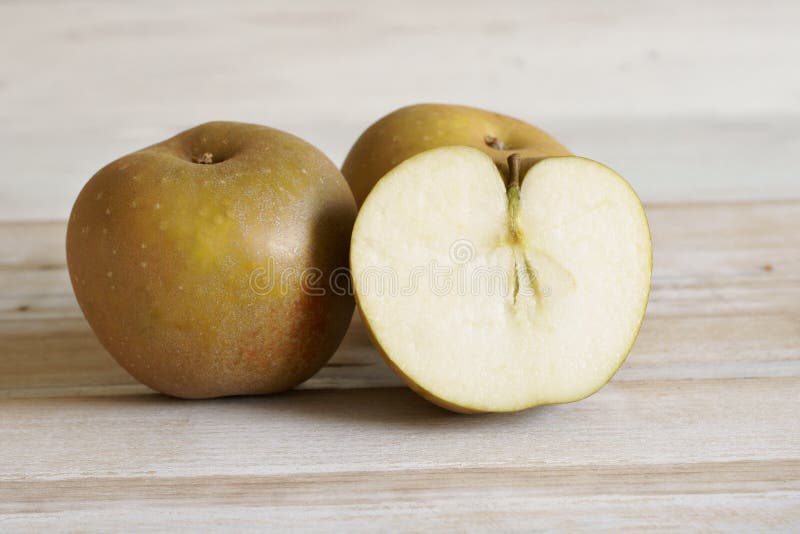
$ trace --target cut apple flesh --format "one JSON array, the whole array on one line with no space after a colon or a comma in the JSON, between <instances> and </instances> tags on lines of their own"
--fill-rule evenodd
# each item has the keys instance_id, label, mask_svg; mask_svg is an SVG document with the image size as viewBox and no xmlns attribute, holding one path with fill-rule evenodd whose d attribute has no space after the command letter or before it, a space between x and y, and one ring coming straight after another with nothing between
<instances>
[{"instance_id":1,"label":"cut apple flesh","mask_svg":"<svg viewBox=\"0 0 800 534\"><path fill-rule=\"evenodd\" d=\"M651 242L644 210L630 186L612 170L592 160L572 156L543 159L523 176L517 199L491 158L475 148L447 147L424 152L405 161L381 179L366 200L356 220L351 247L353 282L360 309L379 349L411 386L437 404L459 411L514 411L538 405L579 400L600 389L623 363L638 333L648 299L651 271Z\"/></svg>"}]
</instances>

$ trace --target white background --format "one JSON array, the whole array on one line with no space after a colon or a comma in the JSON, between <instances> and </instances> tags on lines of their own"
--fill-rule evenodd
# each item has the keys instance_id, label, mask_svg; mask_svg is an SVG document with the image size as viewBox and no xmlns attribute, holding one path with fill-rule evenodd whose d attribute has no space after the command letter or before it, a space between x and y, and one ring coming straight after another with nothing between
<instances>
[{"instance_id":1,"label":"white background","mask_svg":"<svg viewBox=\"0 0 800 534\"><path fill-rule=\"evenodd\" d=\"M621 171L647 202L775 198L800 194L800 2L588 1L509 2L353 1L323 2L103 2L98 0L78 2L38 1L0 1L0 220L64 219L84 182L106 162L204 121L216 119L250 121L284 129L313 142L339 165L353 141L370 122L399 106L422 101L450 102L482 107L518 116L550 131L576 153L597 159Z\"/></svg>"}]
</instances>

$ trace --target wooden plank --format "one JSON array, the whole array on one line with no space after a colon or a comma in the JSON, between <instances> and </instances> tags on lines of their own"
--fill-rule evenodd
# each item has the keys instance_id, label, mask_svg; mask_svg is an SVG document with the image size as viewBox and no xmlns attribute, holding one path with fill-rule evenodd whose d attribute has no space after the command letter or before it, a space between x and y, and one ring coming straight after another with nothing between
<instances>
[{"instance_id":1,"label":"wooden plank","mask_svg":"<svg viewBox=\"0 0 800 534\"><path fill-rule=\"evenodd\" d=\"M533 469L557 466L597 466L687 464L737 461L760 462L800 460L800 422L797 417L799 378L755 378L747 379L612 382L599 393L579 403L545 407L517 414L463 417L437 408L404 388L297 391L278 396L234 398L200 402L186 402L155 395L46 399L1 399L3 418L0 439L0 482L95 478L287 475L291 474L461 468Z\"/></svg>"},{"instance_id":2,"label":"wooden plank","mask_svg":"<svg viewBox=\"0 0 800 534\"><path fill-rule=\"evenodd\" d=\"M757 463L736 461L707 464L597 467L593 465L507 470L489 468L442 470L319 473L282 476L91 478L56 481L11 482L0 487L0 512L7 510L6 529L42 527L63 519L92 531L115 523L143 529L207 530L210 526L262 532L265 526L284 529L396 530L402 524L415 529L481 527L516 531L523 522L539 529L568 529L572 531L618 530L620 523L635 531L648 529L681 530L687 523L727 531L796 531L800 524L800 462ZM147 517L140 510L156 505L170 513ZM372 490L364 493L365 484Z\"/></svg>"}]
</instances>

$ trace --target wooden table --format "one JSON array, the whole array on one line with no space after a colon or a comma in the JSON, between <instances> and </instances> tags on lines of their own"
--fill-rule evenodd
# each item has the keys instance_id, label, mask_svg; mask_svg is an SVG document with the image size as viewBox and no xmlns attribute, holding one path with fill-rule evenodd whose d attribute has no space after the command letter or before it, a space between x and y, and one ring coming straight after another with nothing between
<instances>
[{"instance_id":1,"label":"wooden table","mask_svg":"<svg viewBox=\"0 0 800 534\"><path fill-rule=\"evenodd\" d=\"M376 355L357 317L338 353L324 370L297 390L283 395L190 402L166 398L138 385L119 368L94 339L74 300L65 271L62 222L0 224L0 531L43 530L119 531L120 526L196 531L218 526L252 531L303 526L317 530L472 530L641 530L648 527L800 532L800 201L647 205L655 247L655 270L649 307L641 334L626 364L604 390L577 404L544 407L517 414L464 416L442 411L403 387Z\"/></svg>"},{"instance_id":2,"label":"wooden table","mask_svg":"<svg viewBox=\"0 0 800 534\"><path fill-rule=\"evenodd\" d=\"M289 2L195 0L172 2L35 1L0 4L0 532L209 531L212 527L258 532L304 527L316 531L451 531L720 530L800 532L800 68L800 3L796 0L674 0L670 2L555 0L509 0L505 2L329 0ZM640 337L624 367L601 392L577 404L545 407L518 414L461 416L437 409L406 389L379 359L357 317L340 351L320 373L294 392L278 396L187 402L159 396L131 380L98 345L75 303L64 266L64 221L80 188L95 171L113 159L205 121L219 119L260 123L292 132L317 146L339 165L357 136L377 118L397 107L424 101L451 102L504 112L545 128L576 153L608 164L624 176L646 202L654 239L655 269L650 304Z\"/></svg>"}]
</instances>

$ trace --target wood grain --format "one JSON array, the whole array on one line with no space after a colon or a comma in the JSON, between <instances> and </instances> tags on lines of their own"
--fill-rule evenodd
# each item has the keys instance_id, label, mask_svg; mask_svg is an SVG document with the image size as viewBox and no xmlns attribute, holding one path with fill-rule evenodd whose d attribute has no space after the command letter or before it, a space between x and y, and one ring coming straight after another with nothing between
<instances>
[{"instance_id":1,"label":"wood grain","mask_svg":"<svg viewBox=\"0 0 800 534\"><path fill-rule=\"evenodd\" d=\"M358 317L331 363L299 389L283 395L188 402L162 397L133 382L99 346L77 308L64 270L64 223L0 223L0 531L81 530L192 530L217 529L398 530L673 530L680 529L796 532L800 527L800 229L800 201L647 205L656 252L652 295L644 325L630 358L610 384L594 396L575 404L545 407L518 414L462 416L440 410L403 388L374 352Z\"/></svg>"}]
</instances>

